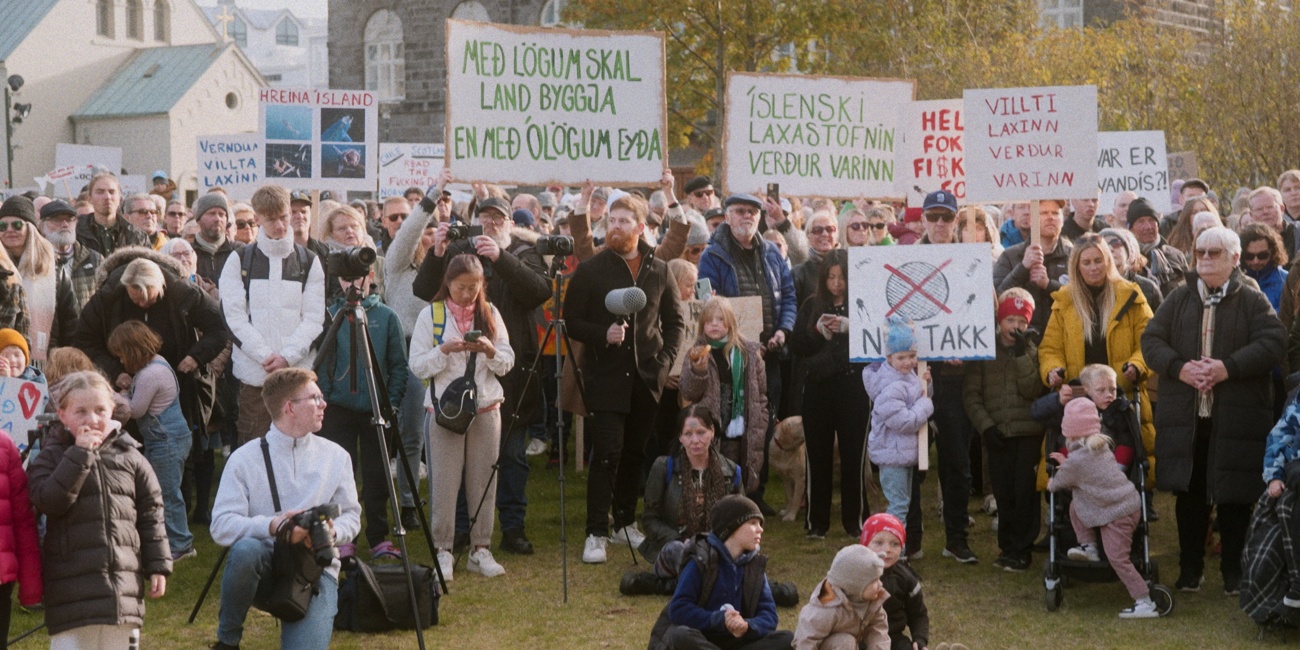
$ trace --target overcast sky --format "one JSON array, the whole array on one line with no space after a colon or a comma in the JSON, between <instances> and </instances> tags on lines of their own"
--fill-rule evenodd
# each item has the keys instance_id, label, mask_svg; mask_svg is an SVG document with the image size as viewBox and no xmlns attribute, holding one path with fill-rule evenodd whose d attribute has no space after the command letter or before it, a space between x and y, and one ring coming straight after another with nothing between
<instances>
[{"instance_id":1,"label":"overcast sky","mask_svg":"<svg viewBox=\"0 0 1300 650\"><path fill-rule=\"evenodd\" d=\"M282 8L289 9L299 16L325 18L327 14L327 0L237 0L236 4L244 8L253 9L278 9ZM199 5L204 6L216 6L216 0L200 0Z\"/></svg>"}]
</instances>

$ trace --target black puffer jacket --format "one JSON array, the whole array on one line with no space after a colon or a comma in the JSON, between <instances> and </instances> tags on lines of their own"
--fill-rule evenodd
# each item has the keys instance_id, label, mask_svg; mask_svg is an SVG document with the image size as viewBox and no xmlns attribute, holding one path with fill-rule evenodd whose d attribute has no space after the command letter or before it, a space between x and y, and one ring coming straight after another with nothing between
<instances>
[{"instance_id":1,"label":"black puffer jacket","mask_svg":"<svg viewBox=\"0 0 1300 650\"><path fill-rule=\"evenodd\" d=\"M124 625L142 627L145 610L144 600L149 575L171 575L172 563L165 527L161 491L154 474L135 440L119 431L111 435L96 451L77 447L72 435L60 424L55 424L44 440L42 450L29 468L31 502L39 513L48 516L43 547L45 620L52 635L86 625Z\"/></svg>"},{"instance_id":2,"label":"black puffer jacket","mask_svg":"<svg viewBox=\"0 0 1300 650\"><path fill-rule=\"evenodd\" d=\"M1207 470L1207 495L1214 503L1253 504L1265 487L1260 470L1266 438L1274 423L1271 370L1283 359L1287 334L1268 300L1240 271L1233 270L1226 294L1216 308L1212 357L1223 361L1229 377L1213 389L1212 428ZM1169 294L1148 325L1141 339L1143 355L1150 369L1160 375L1160 399L1153 414L1157 432L1155 444L1156 484L1160 490L1186 492L1192 476L1194 448L1193 438L1197 417L1197 389L1179 380L1179 372L1188 361L1199 358L1203 304L1198 290L1198 276L1189 272L1186 283Z\"/></svg>"}]
</instances>

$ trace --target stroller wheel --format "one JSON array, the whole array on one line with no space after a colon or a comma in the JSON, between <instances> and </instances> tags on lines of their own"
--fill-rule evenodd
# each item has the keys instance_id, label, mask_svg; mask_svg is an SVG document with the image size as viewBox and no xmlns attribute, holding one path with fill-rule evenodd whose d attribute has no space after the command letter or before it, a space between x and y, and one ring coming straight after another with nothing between
<instances>
[{"instance_id":1,"label":"stroller wheel","mask_svg":"<svg viewBox=\"0 0 1300 650\"><path fill-rule=\"evenodd\" d=\"M1056 586L1046 588L1045 593L1045 603L1047 611L1054 612L1058 610L1063 600L1063 592L1059 582Z\"/></svg>"},{"instance_id":2,"label":"stroller wheel","mask_svg":"<svg viewBox=\"0 0 1300 650\"><path fill-rule=\"evenodd\" d=\"M1159 584L1153 584L1150 589L1150 596L1155 603L1160 616L1165 617L1171 614L1174 608L1174 596L1172 591L1163 585Z\"/></svg>"}]
</instances>

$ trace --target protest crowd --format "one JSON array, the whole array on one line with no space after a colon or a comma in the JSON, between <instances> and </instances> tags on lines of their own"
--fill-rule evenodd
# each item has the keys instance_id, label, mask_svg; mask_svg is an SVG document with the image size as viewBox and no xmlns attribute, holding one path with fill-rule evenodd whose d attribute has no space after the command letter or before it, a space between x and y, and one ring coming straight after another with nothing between
<instances>
[{"instance_id":1,"label":"protest crowd","mask_svg":"<svg viewBox=\"0 0 1300 650\"><path fill-rule=\"evenodd\" d=\"M186 204L162 171L151 193L123 196L117 176L101 169L73 201L16 194L0 204L0 375L49 385L51 422L33 434L26 465L7 436L0 436L0 609L6 629L15 583L22 606L43 605L52 648L126 648L144 624L144 598L163 596L175 564L196 556L194 523L229 551L221 581L216 648L239 648L248 609L263 606L280 544L305 546L311 532L296 515L332 503L327 523L341 557L391 561L403 552L390 538L394 524L419 530L421 491L398 470L398 504L390 501L373 405L392 417L391 454L429 482L428 520L440 572L446 580L502 577L533 553L528 514L529 456L545 455L553 468L573 451L571 412L582 415L587 467L581 562L600 565L619 544L635 549L651 568L623 575L622 594L670 596L650 635L651 648L925 648L945 632L931 629L918 573L926 560L1026 572L1048 557L1044 495L1066 500L1055 547L1069 561L1110 564L1133 601L1118 616L1149 619L1162 613L1133 542L1155 521L1174 521L1179 548L1174 591L1222 590L1259 621L1300 624L1299 558L1273 552L1277 565L1261 566L1251 526L1274 526L1292 538L1291 502L1300 486L1300 402L1288 398L1300 374L1300 275L1289 267L1300 251L1300 170L1286 171L1270 186L1222 194L1198 178L1180 182L1174 213L1160 214L1150 198L1124 191L1110 206L1093 199L968 205L946 190L929 191L921 205L723 192L705 175L640 190L587 185L515 192L476 182L468 201L453 201L449 169L433 185L384 200L349 203L269 183L238 204L218 188ZM854 363L849 352L852 248L982 244L992 265L995 354L986 360L917 362L919 330L896 315L882 325L882 362ZM768 582L760 546L764 527L801 526L809 538L844 542L817 585ZM282 647L327 648L339 599L340 561L324 566L305 614L281 627ZM330 324L363 309L381 390L374 400L350 327ZM996 517L997 557L979 558L967 541L976 508ZM567 355L557 364L548 324L563 313ZM922 531L922 507L941 508L942 531ZM778 626L778 609L801 606L793 633ZM922 552L924 534L943 536L941 558ZM578 381L556 394L556 374L572 364ZM1217 538L1219 561L1206 563L1207 534ZM553 274L565 293L554 305Z\"/></svg>"}]
</instances>

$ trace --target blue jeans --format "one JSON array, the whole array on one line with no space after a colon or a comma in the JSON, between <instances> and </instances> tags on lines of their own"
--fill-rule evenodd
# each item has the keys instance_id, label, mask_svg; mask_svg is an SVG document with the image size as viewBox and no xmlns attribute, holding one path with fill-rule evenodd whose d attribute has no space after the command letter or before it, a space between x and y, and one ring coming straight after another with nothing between
<instances>
[{"instance_id":1,"label":"blue jeans","mask_svg":"<svg viewBox=\"0 0 1300 650\"><path fill-rule=\"evenodd\" d=\"M273 547L264 540L243 538L230 547L222 579L219 621L217 633L218 640L227 645L237 646L242 639L244 624L249 608L254 605L264 575L269 577ZM281 622L281 647L285 649L328 648L332 635L334 618L337 611L337 579L327 573L321 576L318 586L319 592L312 600L304 619L296 622Z\"/></svg>"},{"instance_id":2,"label":"blue jeans","mask_svg":"<svg viewBox=\"0 0 1300 650\"><path fill-rule=\"evenodd\" d=\"M163 499L165 523L170 549L173 554L190 550L195 543L188 526L188 518L182 491L182 481L185 462L190 450L193 436L183 417L176 401L159 416L147 415L137 419L144 447L144 455L151 465L159 483Z\"/></svg>"},{"instance_id":3,"label":"blue jeans","mask_svg":"<svg viewBox=\"0 0 1300 650\"><path fill-rule=\"evenodd\" d=\"M910 467L892 467L880 466L879 471L879 478L882 490L888 502L887 513L896 517L901 522L906 521L912 492L912 476L914 469Z\"/></svg>"},{"instance_id":4,"label":"blue jeans","mask_svg":"<svg viewBox=\"0 0 1300 650\"><path fill-rule=\"evenodd\" d=\"M420 379L412 373L408 373L407 388L400 405L399 425L402 448L413 475L418 483L419 468L423 454L426 426L426 410L424 406L424 397L428 390ZM399 466L397 470L397 482L401 507L406 508L414 507L415 503L411 489L407 484L404 470Z\"/></svg>"}]
</instances>

